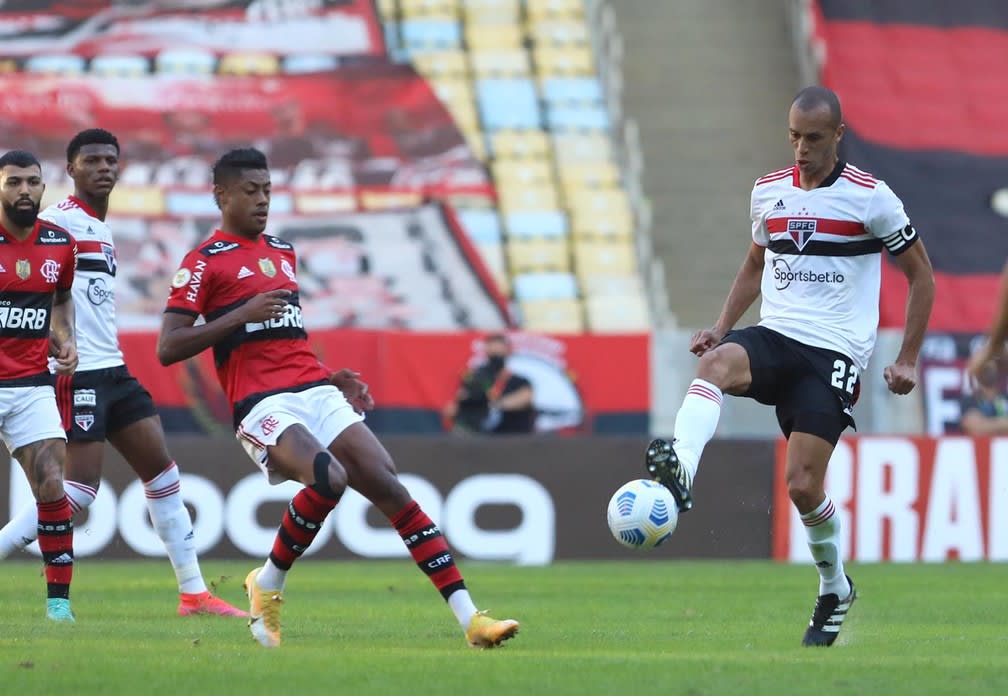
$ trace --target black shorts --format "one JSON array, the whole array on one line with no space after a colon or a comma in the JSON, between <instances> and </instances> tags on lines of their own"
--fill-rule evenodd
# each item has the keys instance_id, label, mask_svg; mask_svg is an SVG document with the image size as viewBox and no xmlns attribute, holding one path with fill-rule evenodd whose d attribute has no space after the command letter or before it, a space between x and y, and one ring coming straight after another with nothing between
<instances>
[{"instance_id":1,"label":"black shorts","mask_svg":"<svg viewBox=\"0 0 1008 696\"><path fill-rule=\"evenodd\" d=\"M116 367L78 372L68 377L58 376L56 383L57 401L64 427L69 441L104 441L108 436L144 418L157 414L151 395L129 372L124 364Z\"/></svg>"},{"instance_id":2,"label":"black shorts","mask_svg":"<svg viewBox=\"0 0 1008 696\"><path fill-rule=\"evenodd\" d=\"M776 407L777 419L786 438L796 431L815 435L835 444L847 426L856 427L851 412L860 388L858 369L850 358L836 351L807 345L765 327L752 326L744 329L729 332L721 343L739 343L748 353L752 380L749 389L742 395Z\"/></svg>"}]
</instances>

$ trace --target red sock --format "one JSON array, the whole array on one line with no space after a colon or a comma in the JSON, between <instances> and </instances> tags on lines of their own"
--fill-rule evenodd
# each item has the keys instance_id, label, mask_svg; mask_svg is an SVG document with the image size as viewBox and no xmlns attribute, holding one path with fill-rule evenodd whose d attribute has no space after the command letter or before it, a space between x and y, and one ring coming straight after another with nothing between
<instances>
[{"instance_id":1,"label":"red sock","mask_svg":"<svg viewBox=\"0 0 1008 696\"><path fill-rule=\"evenodd\" d=\"M59 501L37 503L38 515L38 541L45 565L45 573L47 584L47 597L52 598L68 598L73 569L73 530L71 509L65 494Z\"/></svg>"},{"instance_id":2,"label":"red sock","mask_svg":"<svg viewBox=\"0 0 1008 696\"><path fill-rule=\"evenodd\" d=\"M298 492L290 502L279 529L269 558L276 567L282 570L289 570L294 561L303 554L318 533L326 517L339 501L325 497L308 486Z\"/></svg>"},{"instance_id":3,"label":"red sock","mask_svg":"<svg viewBox=\"0 0 1008 696\"><path fill-rule=\"evenodd\" d=\"M414 500L389 520L400 535L419 568L424 572L446 600L453 592L465 588L464 582L441 531L423 511Z\"/></svg>"}]
</instances>

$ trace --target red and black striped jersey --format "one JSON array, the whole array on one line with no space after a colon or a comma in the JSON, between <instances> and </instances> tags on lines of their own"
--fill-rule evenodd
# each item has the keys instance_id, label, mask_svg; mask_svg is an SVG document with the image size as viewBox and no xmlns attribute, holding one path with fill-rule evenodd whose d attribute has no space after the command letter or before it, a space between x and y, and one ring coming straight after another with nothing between
<instances>
[{"instance_id":1,"label":"red and black striped jersey","mask_svg":"<svg viewBox=\"0 0 1008 696\"><path fill-rule=\"evenodd\" d=\"M73 284L77 253L75 240L65 229L39 218L31 235L22 241L0 227L0 387L27 386L53 383L48 367L49 336L54 293L58 290L70 290Z\"/></svg>"},{"instance_id":2,"label":"red and black striped jersey","mask_svg":"<svg viewBox=\"0 0 1008 696\"><path fill-rule=\"evenodd\" d=\"M172 282L172 287L165 311L204 317L209 322L244 304L258 294L278 289L290 290L284 317L261 323L246 323L212 347L218 378L232 405L237 422L258 401L271 394L298 390L326 382L330 372L322 365L309 345L303 323L296 277L296 257L292 244L266 233L253 240L216 230L207 240L186 255Z\"/></svg>"}]
</instances>

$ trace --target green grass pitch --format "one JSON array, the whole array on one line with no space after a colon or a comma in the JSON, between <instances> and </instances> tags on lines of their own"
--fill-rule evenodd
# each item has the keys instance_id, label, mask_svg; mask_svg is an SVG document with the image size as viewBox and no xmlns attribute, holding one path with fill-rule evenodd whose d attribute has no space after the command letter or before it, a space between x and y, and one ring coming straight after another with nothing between
<instances>
[{"instance_id":1,"label":"green grass pitch","mask_svg":"<svg viewBox=\"0 0 1008 696\"><path fill-rule=\"evenodd\" d=\"M73 595L77 625L53 625L44 620L40 563L8 560L0 566L0 692L20 696L57 694L294 695L327 694L681 694L1008 694L1008 567L988 564L850 566L861 595L833 649L803 649L798 645L814 601L816 576L813 568L760 562L640 562L560 563L542 569L471 563L462 565L477 604L522 622L521 633L500 650L476 651L467 647L449 610L427 581L410 562L299 562L287 582L282 646L268 651L253 642L242 620L211 617L177 618L173 578L167 561L113 562L85 559L76 565ZM204 561L203 568L218 594L244 607L241 582L251 562Z\"/></svg>"}]
</instances>

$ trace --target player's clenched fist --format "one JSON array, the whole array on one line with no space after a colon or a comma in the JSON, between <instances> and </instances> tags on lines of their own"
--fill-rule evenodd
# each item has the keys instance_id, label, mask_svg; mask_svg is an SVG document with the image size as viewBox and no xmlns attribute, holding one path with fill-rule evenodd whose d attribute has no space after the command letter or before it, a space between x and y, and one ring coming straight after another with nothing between
<instances>
[{"instance_id":1,"label":"player's clenched fist","mask_svg":"<svg viewBox=\"0 0 1008 696\"><path fill-rule=\"evenodd\" d=\"M289 290L283 289L278 289L256 295L242 306L242 310L244 314L243 319L247 322L263 322L281 317L287 304L287 299L291 294Z\"/></svg>"},{"instance_id":2,"label":"player's clenched fist","mask_svg":"<svg viewBox=\"0 0 1008 696\"><path fill-rule=\"evenodd\" d=\"M695 333L691 338L690 351L696 355L700 356L720 343L723 336L719 334L712 329L705 329Z\"/></svg>"},{"instance_id":3,"label":"player's clenched fist","mask_svg":"<svg viewBox=\"0 0 1008 696\"><path fill-rule=\"evenodd\" d=\"M904 395L910 393L915 386L917 380L915 367L904 363L898 363L888 366L884 369L884 377L890 391L898 395Z\"/></svg>"}]
</instances>

